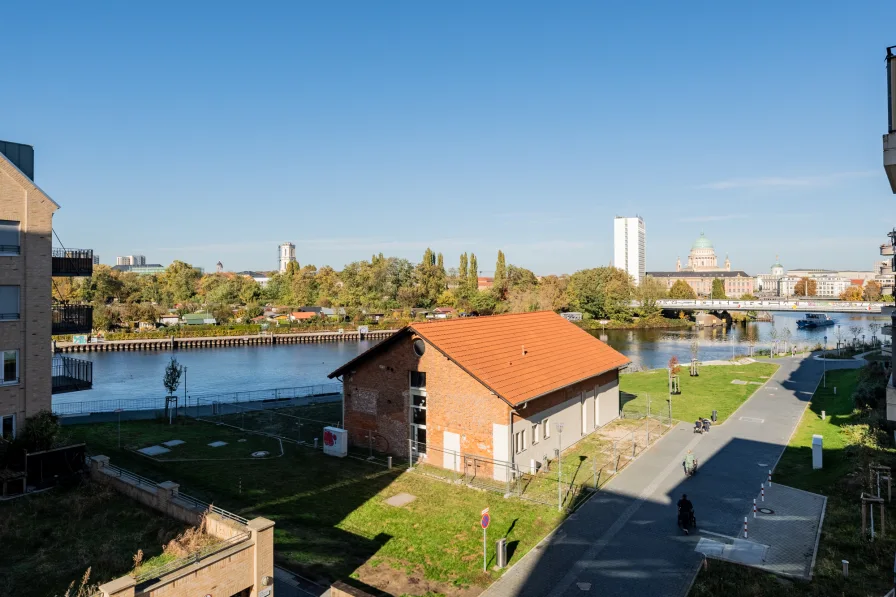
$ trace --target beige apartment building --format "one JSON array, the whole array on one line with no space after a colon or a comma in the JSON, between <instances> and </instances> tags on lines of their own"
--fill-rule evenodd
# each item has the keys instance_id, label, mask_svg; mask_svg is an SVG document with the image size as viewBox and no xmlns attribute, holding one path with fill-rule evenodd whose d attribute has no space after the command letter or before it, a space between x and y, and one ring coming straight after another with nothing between
<instances>
[{"instance_id":1,"label":"beige apartment building","mask_svg":"<svg viewBox=\"0 0 896 597\"><path fill-rule=\"evenodd\" d=\"M52 249L52 218L59 205L34 183L34 152L31 146L0 141L0 356L2 363L0 382L0 438L9 440L23 427L26 418L51 407L52 393L89 388L92 384L92 363L64 357L54 358L51 337L53 333L89 333L92 321L91 307L76 305L53 305L51 289L52 276L89 276L92 272L92 251Z\"/></svg>"}]
</instances>

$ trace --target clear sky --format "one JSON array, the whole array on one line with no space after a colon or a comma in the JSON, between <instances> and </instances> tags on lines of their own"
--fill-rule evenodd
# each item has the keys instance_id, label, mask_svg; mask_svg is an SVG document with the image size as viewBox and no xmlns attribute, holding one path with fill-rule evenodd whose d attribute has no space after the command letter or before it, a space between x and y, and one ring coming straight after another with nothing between
<instances>
[{"instance_id":1,"label":"clear sky","mask_svg":"<svg viewBox=\"0 0 896 597\"><path fill-rule=\"evenodd\" d=\"M885 46L896 44L892 1L650 2L335 2L236 3L216 2L17 2L3 7L3 64L0 70L0 139L35 145L37 183L63 207L55 217L55 228L65 246L92 248L109 264L116 255L138 253L164 265L177 258L211 269L220 259L228 270L275 269L279 242L293 241L301 264L341 266L379 252L418 260L427 246L444 253L448 266L464 251L476 252L482 270L492 270L496 251L539 274L566 273L612 261L612 216L639 214L647 221L647 269L672 269L703 229L722 259L729 253L734 268L761 274L779 253L784 266L871 269L893 220L895 201L883 173L881 135L886 132Z\"/></svg>"}]
</instances>

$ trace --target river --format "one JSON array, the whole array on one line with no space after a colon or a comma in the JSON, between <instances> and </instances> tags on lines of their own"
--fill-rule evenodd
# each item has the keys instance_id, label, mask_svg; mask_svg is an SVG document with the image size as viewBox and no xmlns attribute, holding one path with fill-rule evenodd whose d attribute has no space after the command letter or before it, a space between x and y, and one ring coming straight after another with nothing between
<instances>
[{"instance_id":1,"label":"river","mask_svg":"<svg viewBox=\"0 0 896 597\"><path fill-rule=\"evenodd\" d=\"M162 380L164 368L173 355L186 369L187 392L192 395L304 386L332 382L325 376L340 365L373 345L373 341L356 342L210 348L183 350L172 353L165 351L121 351L86 353L77 357L93 361L93 389L53 396L53 404L110 399L148 398L159 399L164 395ZM673 354L683 362L690 361L692 341L697 340L700 360L730 359L733 355L748 353L747 326L734 325L728 328L668 330L653 329L596 331L594 335L600 337L641 366L648 368L664 367ZM783 329L790 329L791 341L803 345L821 343L827 334L829 347L836 344L837 327L799 330L795 321L804 314L795 312L776 312L773 322L755 322L747 324L756 336L756 348L769 348L773 325L782 339ZM890 320L887 316L858 314L839 314L834 316L844 337L851 338L850 326L860 326L867 342L871 340L870 323L887 324Z\"/></svg>"}]
</instances>

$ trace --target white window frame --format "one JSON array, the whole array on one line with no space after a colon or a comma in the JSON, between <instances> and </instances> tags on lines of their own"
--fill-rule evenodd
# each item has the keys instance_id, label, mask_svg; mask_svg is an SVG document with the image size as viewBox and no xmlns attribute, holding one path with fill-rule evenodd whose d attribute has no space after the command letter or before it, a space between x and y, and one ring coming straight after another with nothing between
<instances>
[{"instance_id":1,"label":"white window frame","mask_svg":"<svg viewBox=\"0 0 896 597\"><path fill-rule=\"evenodd\" d=\"M532 428L532 445L538 444L540 440L540 424L532 424L531 430Z\"/></svg>"},{"instance_id":2,"label":"white window frame","mask_svg":"<svg viewBox=\"0 0 896 597\"><path fill-rule=\"evenodd\" d=\"M520 431L515 434L515 451L518 455L523 452L527 449L527 430L523 429L525 430Z\"/></svg>"},{"instance_id":3,"label":"white window frame","mask_svg":"<svg viewBox=\"0 0 896 597\"><path fill-rule=\"evenodd\" d=\"M545 418L542 422L543 430L543 439L547 441L550 437L550 422L549 418Z\"/></svg>"},{"instance_id":4,"label":"white window frame","mask_svg":"<svg viewBox=\"0 0 896 597\"><path fill-rule=\"evenodd\" d=\"M0 369L4 372L0 374L0 386L4 386L15 385L19 383L20 375L20 371L19 350L2 350L0 353ZM15 380L5 380L5 362L6 354L11 352L15 354L16 369L15 374Z\"/></svg>"},{"instance_id":5,"label":"white window frame","mask_svg":"<svg viewBox=\"0 0 896 597\"><path fill-rule=\"evenodd\" d=\"M4 415L0 416L0 437L6 440L10 440L16 436L16 414L11 414L9 415ZM11 437L7 437L3 436L3 421L8 418L12 418L12 433Z\"/></svg>"}]
</instances>

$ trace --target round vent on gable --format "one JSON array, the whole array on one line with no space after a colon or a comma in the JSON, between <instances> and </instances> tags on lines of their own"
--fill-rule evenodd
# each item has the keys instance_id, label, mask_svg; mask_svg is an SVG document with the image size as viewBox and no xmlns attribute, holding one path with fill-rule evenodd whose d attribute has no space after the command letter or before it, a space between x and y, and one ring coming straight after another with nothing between
<instances>
[{"instance_id":1,"label":"round vent on gable","mask_svg":"<svg viewBox=\"0 0 896 597\"><path fill-rule=\"evenodd\" d=\"M415 353L418 357L422 357L425 352L425 342L421 339L416 339L413 343L413 348Z\"/></svg>"}]
</instances>

